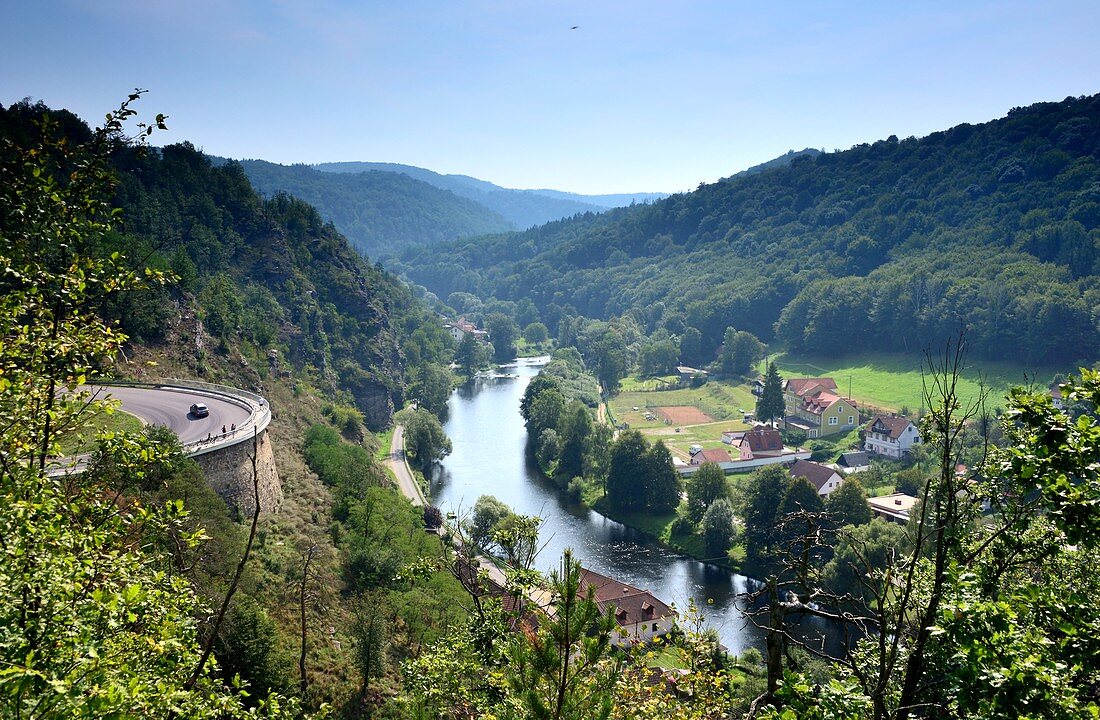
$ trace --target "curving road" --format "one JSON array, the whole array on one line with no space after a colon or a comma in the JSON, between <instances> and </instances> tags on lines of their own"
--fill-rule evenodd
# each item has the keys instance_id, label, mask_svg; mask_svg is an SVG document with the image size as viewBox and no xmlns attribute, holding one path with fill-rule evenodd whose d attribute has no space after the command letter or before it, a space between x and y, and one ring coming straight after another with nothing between
<instances>
[{"instance_id":1,"label":"curving road","mask_svg":"<svg viewBox=\"0 0 1100 720\"><path fill-rule=\"evenodd\" d=\"M241 403L236 403L198 391L190 391L184 388L149 388L113 386L91 388L99 400L112 398L120 401L122 410L138 417L147 424L166 426L178 435L184 445L206 439L208 435L217 436L221 434L223 425L228 432L234 424L240 427L252 416L252 410ZM205 403L209 409L209 415L204 418L197 418L190 414L190 405L198 402Z\"/></svg>"}]
</instances>

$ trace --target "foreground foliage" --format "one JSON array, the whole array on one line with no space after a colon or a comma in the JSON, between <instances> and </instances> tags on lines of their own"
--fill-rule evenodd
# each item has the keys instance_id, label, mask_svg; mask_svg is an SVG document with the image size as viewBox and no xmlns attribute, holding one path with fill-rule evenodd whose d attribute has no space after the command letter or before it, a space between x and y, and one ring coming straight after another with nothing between
<instances>
[{"instance_id":1,"label":"foreground foliage","mask_svg":"<svg viewBox=\"0 0 1100 720\"><path fill-rule=\"evenodd\" d=\"M0 704L3 714L24 717L232 717L255 713L294 716L297 706L272 694L248 711L242 690L222 683L213 662L203 664L198 620L209 611L167 548L192 549L205 540L203 531L188 526L182 502L148 507L106 483L94 470L79 476L57 471L60 434L79 424L92 399L81 387L94 379L127 337L98 313L111 297L160 283L159 273L133 271L122 256L97 257L89 251L110 231L114 216L109 203L113 180L105 159L110 150L129 141L121 134L137 92L83 143L70 142L55 126L44 122L38 139L23 147L4 143L0 164L0 352L0 662ZM146 436L116 443L115 470L139 479L144 465L164 457L169 449ZM138 126L144 138L153 128Z\"/></svg>"}]
</instances>

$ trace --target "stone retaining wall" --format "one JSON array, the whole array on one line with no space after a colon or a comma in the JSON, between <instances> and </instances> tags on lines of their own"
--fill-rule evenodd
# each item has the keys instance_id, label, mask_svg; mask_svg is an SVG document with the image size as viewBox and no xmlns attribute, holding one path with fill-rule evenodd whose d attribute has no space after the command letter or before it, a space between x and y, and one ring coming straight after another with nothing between
<instances>
[{"instance_id":1,"label":"stone retaining wall","mask_svg":"<svg viewBox=\"0 0 1100 720\"><path fill-rule=\"evenodd\" d=\"M254 507L253 469L251 459L254 453L254 442L249 440L193 457L206 475L208 482L223 499L237 519L251 518ZM256 469L259 479L259 496L261 512L268 513L277 511L282 499L282 491L268 434L266 430L258 434L255 441Z\"/></svg>"}]
</instances>

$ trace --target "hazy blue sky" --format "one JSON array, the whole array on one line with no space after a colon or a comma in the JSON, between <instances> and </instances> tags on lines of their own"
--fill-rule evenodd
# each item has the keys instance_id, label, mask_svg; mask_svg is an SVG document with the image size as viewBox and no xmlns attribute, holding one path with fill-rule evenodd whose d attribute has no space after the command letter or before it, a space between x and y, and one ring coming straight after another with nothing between
<instances>
[{"instance_id":1,"label":"hazy blue sky","mask_svg":"<svg viewBox=\"0 0 1100 720\"><path fill-rule=\"evenodd\" d=\"M96 121L135 86L150 90L140 108L171 116L162 143L189 140L209 153L285 163L360 160L408 163L442 172L468 174L511 187L548 187L581 192L680 191L804 146L835 149L896 134L901 138L1001 116L1014 106L1100 92L1100 2L854 2L602 2L281 0L39 0L5 3L0 12L0 104L31 96Z\"/></svg>"}]
</instances>

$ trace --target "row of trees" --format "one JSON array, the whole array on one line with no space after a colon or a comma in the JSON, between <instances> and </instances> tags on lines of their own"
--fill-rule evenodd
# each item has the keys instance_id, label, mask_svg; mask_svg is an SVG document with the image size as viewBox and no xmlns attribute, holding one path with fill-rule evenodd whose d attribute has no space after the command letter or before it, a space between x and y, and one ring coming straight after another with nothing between
<instances>
[{"instance_id":1,"label":"row of trees","mask_svg":"<svg viewBox=\"0 0 1100 720\"><path fill-rule=\"evenodd\" d=\"M568 348L556 351L551 361L528 385L521 400L520 412L526 423L530 446L543 471L555 479L560 488L570 488L575 497L579 497L583 478L602 478L606 473L608 448L611 442L611 430L604 425L595 423L588 402L599 402L595 393L595 379L585 371L585 366L576 350Z\"/></svg>"}]
</instances>

